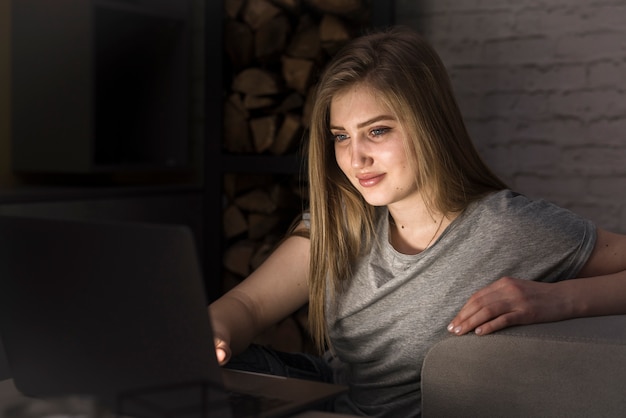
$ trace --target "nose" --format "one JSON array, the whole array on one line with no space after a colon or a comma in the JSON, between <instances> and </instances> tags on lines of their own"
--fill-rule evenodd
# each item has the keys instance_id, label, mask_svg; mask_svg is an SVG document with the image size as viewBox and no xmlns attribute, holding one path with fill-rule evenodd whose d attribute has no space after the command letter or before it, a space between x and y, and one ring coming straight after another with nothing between
<instances>
[{"instance_id":1,"label":"nose","mask_svg":"<svg viewBox=\"0 0 626 418\"><path fill-rule=\"evenodd\" d=\"M357 136L351 143L351 166L354 168L360 168L365 167L371 164L373 160L370 151L369 142L364 138Z\"/></svg>"}]
</instances>

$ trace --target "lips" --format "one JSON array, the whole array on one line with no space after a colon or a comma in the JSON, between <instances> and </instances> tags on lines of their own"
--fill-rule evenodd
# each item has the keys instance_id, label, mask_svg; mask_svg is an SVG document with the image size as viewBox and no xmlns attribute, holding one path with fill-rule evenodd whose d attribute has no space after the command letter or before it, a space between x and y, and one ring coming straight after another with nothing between
<instances>
[{"instance_id":1,"label":"lips","mask_svg":"<svg viewBox=\"0 0 626 418\"><path fill-rule=\"evenodd\" d=\"M376 185L382 181L385 175L384 173L382 174L366 174L358 175L356 176L360 185L363 187L371 187Z\"/></svg>"}]
</instances>

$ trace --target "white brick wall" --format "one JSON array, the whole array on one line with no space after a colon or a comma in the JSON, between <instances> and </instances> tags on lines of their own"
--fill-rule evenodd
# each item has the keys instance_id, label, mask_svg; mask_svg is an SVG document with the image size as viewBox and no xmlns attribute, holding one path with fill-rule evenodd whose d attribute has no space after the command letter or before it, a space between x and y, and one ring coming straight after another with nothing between
<instances>
[{"instance_id":1,"label":"white brick wall","mask_svg":"<svg viewBox=\"0 0 626 418\"><path fill-rule=\"evenodd\" d=\"M439 52L449 71L470 132L480 152L496 172L515 189L534 197L543 197L592 219L601 226L617 232L626 232L626 0L396 0L397 22L416 28L426 36Z\"/></svg>"}]
</instances>

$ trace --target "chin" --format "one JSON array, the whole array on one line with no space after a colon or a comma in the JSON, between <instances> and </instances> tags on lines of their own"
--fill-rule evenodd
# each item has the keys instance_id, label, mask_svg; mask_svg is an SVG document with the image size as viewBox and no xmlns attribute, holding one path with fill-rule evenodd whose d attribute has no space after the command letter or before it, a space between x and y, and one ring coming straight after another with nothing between
<instances>
[{"instance_id":1,"label":"chin","mask_svg":"<svg viewBox=\"0 0 626 418\"><path fill-rule=\"evenodd\" d=\"M365 201L370 205L379 207L380 206L385 206L389 204L390 203L388 199L375 198L363 196Z\"/></svg>"}]
</instances>

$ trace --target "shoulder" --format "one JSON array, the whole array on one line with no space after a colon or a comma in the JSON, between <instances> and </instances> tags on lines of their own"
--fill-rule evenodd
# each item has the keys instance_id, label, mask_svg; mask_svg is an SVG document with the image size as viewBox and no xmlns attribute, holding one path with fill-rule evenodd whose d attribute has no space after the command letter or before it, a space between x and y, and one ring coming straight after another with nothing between
<instances>
[{"instance_id":1,"label":"shoulder","mask_svg":"<svg viewBox=\"0 0 626 418\"><path fill-rule=\"evenodd\" d=\"M490 194L475 203L473 210L478 214L485 216L491 216L493 220L503 219L501 220L513 219L517 221L527 217L538 220L546 218L561 217L567 217L583 221L583 218L569 210L544 199L534 199L512 190L507 189Z\"/></svg>"},{"instance_id":2,"label":"shoulder","mask_svg":"<svg viewBox=\"0 0 626 418\"><path fill-rule=\"evenodd\" d=\"M454 236L465 240L464 245L471 251L490 256L497 255L498 262L504 263L503 274L515 277L524 277L546 281L560 280L576 276L588 258L595 245L596 237L596 227L592 222L573 212L544 199L533 199L510 190L504 190L489 195L469 206L465 212Z\"/></svg>"},{"instance_id":3,"label":"shoulder","mask_svg":"<svg viewBox=\"0 0 626 418\"><path fill-rule=\"evenodd\" d=\"M523 213L529 211L531 212L539 209L542 207L549 207L556 208L556 205L544 200L532 199L521 193L509 189L505 189L487 195L481 199L474 203L476 210L493 214L508 214Z\"/></svg>"},{"instance_id":4,"label":"shoulder","mask_svg":"<svg viewBox=\"0 0 626 418\"><path fill-rule=\"evenodd\" d=\"M571 211L544 199L533 199L523 194L508 189L493 193L470 205L467 210L468 216L468 222L472 222L492 230L500 229L508 233L539 236L544 235L584 235L593 232L595 227L590 221Z\"/></svg>"}]
</instances>

